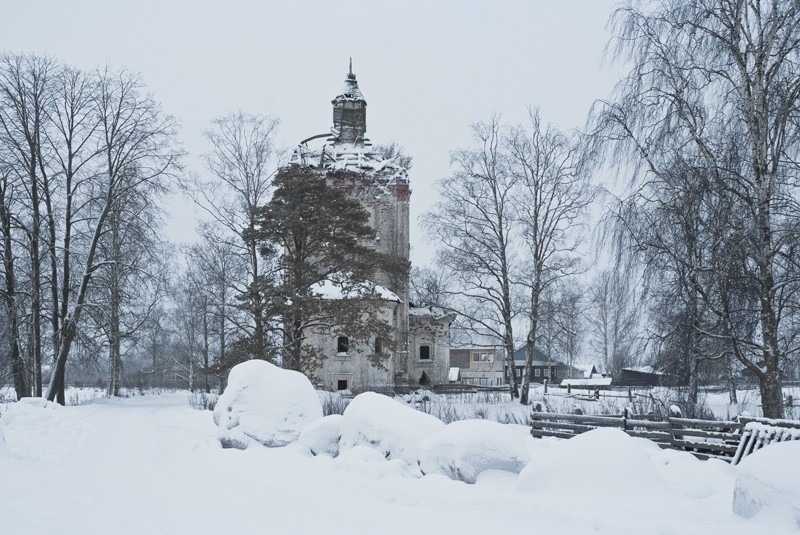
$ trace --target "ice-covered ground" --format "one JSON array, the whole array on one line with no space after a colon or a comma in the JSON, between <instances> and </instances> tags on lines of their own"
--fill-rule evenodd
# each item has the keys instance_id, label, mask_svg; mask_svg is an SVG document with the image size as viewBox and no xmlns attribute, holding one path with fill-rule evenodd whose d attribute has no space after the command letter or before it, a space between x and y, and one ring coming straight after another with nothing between
<instances>
[{"instance_id":1,"label":"ice-covered ground","mask_svg":"<svg viewBox=\"0 0 800 535\"><path fill-rule=\"evenodd\" d=\"M778 534L798 532L797 523L788 516L763 512L747 519L733 513L734 486L738 469L720 461L699 461L689 454L657 449L653 444L604 429L568 441L538 440L519 434L531 460L520 474L492 469L479 474L475 485L453 480L443 475L422 475L400 458L389 458L364 445L355 445L335 458L322 454L315 456L299 443L273 449L252 443L246 450L222 449L211 412L191 409L186 392L124 399L98 399L76 406L56 407L32 400L7 409L0 423L0 533L36 534L269 533L279 534L536 533L561 534ZM431 441L443 444L465 437L474 443L462 451L473 451L484 426L437 434L426 445L429 456Z\"/></svg>"}]
</instances>

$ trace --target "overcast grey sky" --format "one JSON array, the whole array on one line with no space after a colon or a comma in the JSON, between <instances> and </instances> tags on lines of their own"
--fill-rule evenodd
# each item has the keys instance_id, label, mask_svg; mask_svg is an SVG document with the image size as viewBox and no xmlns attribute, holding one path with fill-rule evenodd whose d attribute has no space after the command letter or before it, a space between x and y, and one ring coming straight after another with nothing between
<instances>
[{"instance_id":1,"label":"overcast grey sky","mask_svg":"<svg viewBox=\"0 0 800 535\"><path fill-rule=\"evenodd\" d=\"M603 51L611 35L607 22L618 0L381 1L269 1L153 0L123 1L95 0L0 0L0 49L7 52L48 54L76 67L91 69L105 64L140 72L150 91L182 125L180 138L191 155L188 168L198 173L204 172L194 156L205 150L202 132L211 119L238 110L280 117L277 145L288 148L306 137L329 130L331 122L331 99L340 92L350 57L368 106L368 137L375 143L398 142L415 159L411 175L412 260L417 266L431 261L433 252L415 222L435 201L434 182L449 173L449 152L470 146L470 124L498 113L509 123L524 122L529 106L539 106L544 119L566 129L582 127L593 100L607 96L618 76L603 60ZM187 203L174 202L168 237L177 241L191 239L194 215Z\"/></svg>"}]
</instances>

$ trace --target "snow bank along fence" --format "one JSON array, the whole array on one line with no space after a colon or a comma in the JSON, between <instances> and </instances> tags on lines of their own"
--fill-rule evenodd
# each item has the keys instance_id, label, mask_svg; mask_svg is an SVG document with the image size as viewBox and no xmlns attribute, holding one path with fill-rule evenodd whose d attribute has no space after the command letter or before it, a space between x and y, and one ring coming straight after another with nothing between
<instances>
[{"instance_id":1,"label":"snow bank along fence","mask_svg":"<svg viewBox=\"0 0 800 535\"><path fill-rule=\"evenodd\" d=\"M650 439L662 447L691 452L700 459L717 458L728 460L734 465L747 455L771 443L789 440L800 440L800 421L739 417L738 421L717 421L672 417L662 421L655 421L652 415L632 415L627 410L620 416L601 416L531 412L531 435L536 438L549 437L570 438L584 432L601 427L619 428L631 436Z\"/></svg>"}]
</instances>

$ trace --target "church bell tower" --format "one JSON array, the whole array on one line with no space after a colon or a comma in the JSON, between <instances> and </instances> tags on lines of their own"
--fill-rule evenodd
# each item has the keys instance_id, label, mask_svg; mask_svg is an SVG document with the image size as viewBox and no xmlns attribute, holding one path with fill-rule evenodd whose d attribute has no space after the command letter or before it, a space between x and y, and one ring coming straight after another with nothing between
<instances>
[{"instance_id":1,"label":"church bell tower","mask_svg":"<svg viewBox=\"0 0 800 535\"><path fill-rule=\"evenodd\" d=\"M346 79L343 92L332 101L333 109L333 126L331 132L334 138L334 143L351 144L358 146L363 146L365 141L366 125L366 108L367 104L359 88L355 75L352 70L352 58Z\"/></svg>"}]
</instances>

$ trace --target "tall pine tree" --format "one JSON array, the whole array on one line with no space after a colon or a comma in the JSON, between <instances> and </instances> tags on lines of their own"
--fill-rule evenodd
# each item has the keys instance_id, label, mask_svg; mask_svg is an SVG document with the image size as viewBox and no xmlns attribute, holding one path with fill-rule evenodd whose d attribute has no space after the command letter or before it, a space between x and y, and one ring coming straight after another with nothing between
<instances>
[{"instance_id":1,"label":"tall pine tree","mask_svg":"<svg viewBox=\"0 0 800 535\"><path fill-rule=\"evenodd\" d=\"M272 279L262 278L260 290L276 330L282 340L283 367L313 374L322 356L310 345L304 343L310 329L337 326L343 328L353 341L380 338L389 348L393 347L393 325L383 320L377 312L386 305L386 294L372 282L378 274L388 275L389 280L397 280L407 274L408 264L403 259L377 252L372 246L377 236L369 222L369 215L359 202L340 189L329 186L325 176L307 166L291 165L280 170L274 181L275 191L269 203L256 209L254 236L262 256L269 257L277 255L280 275ZM380 367L387 353L370 355L372 364Z\"/></svg>"}]
</instances>

